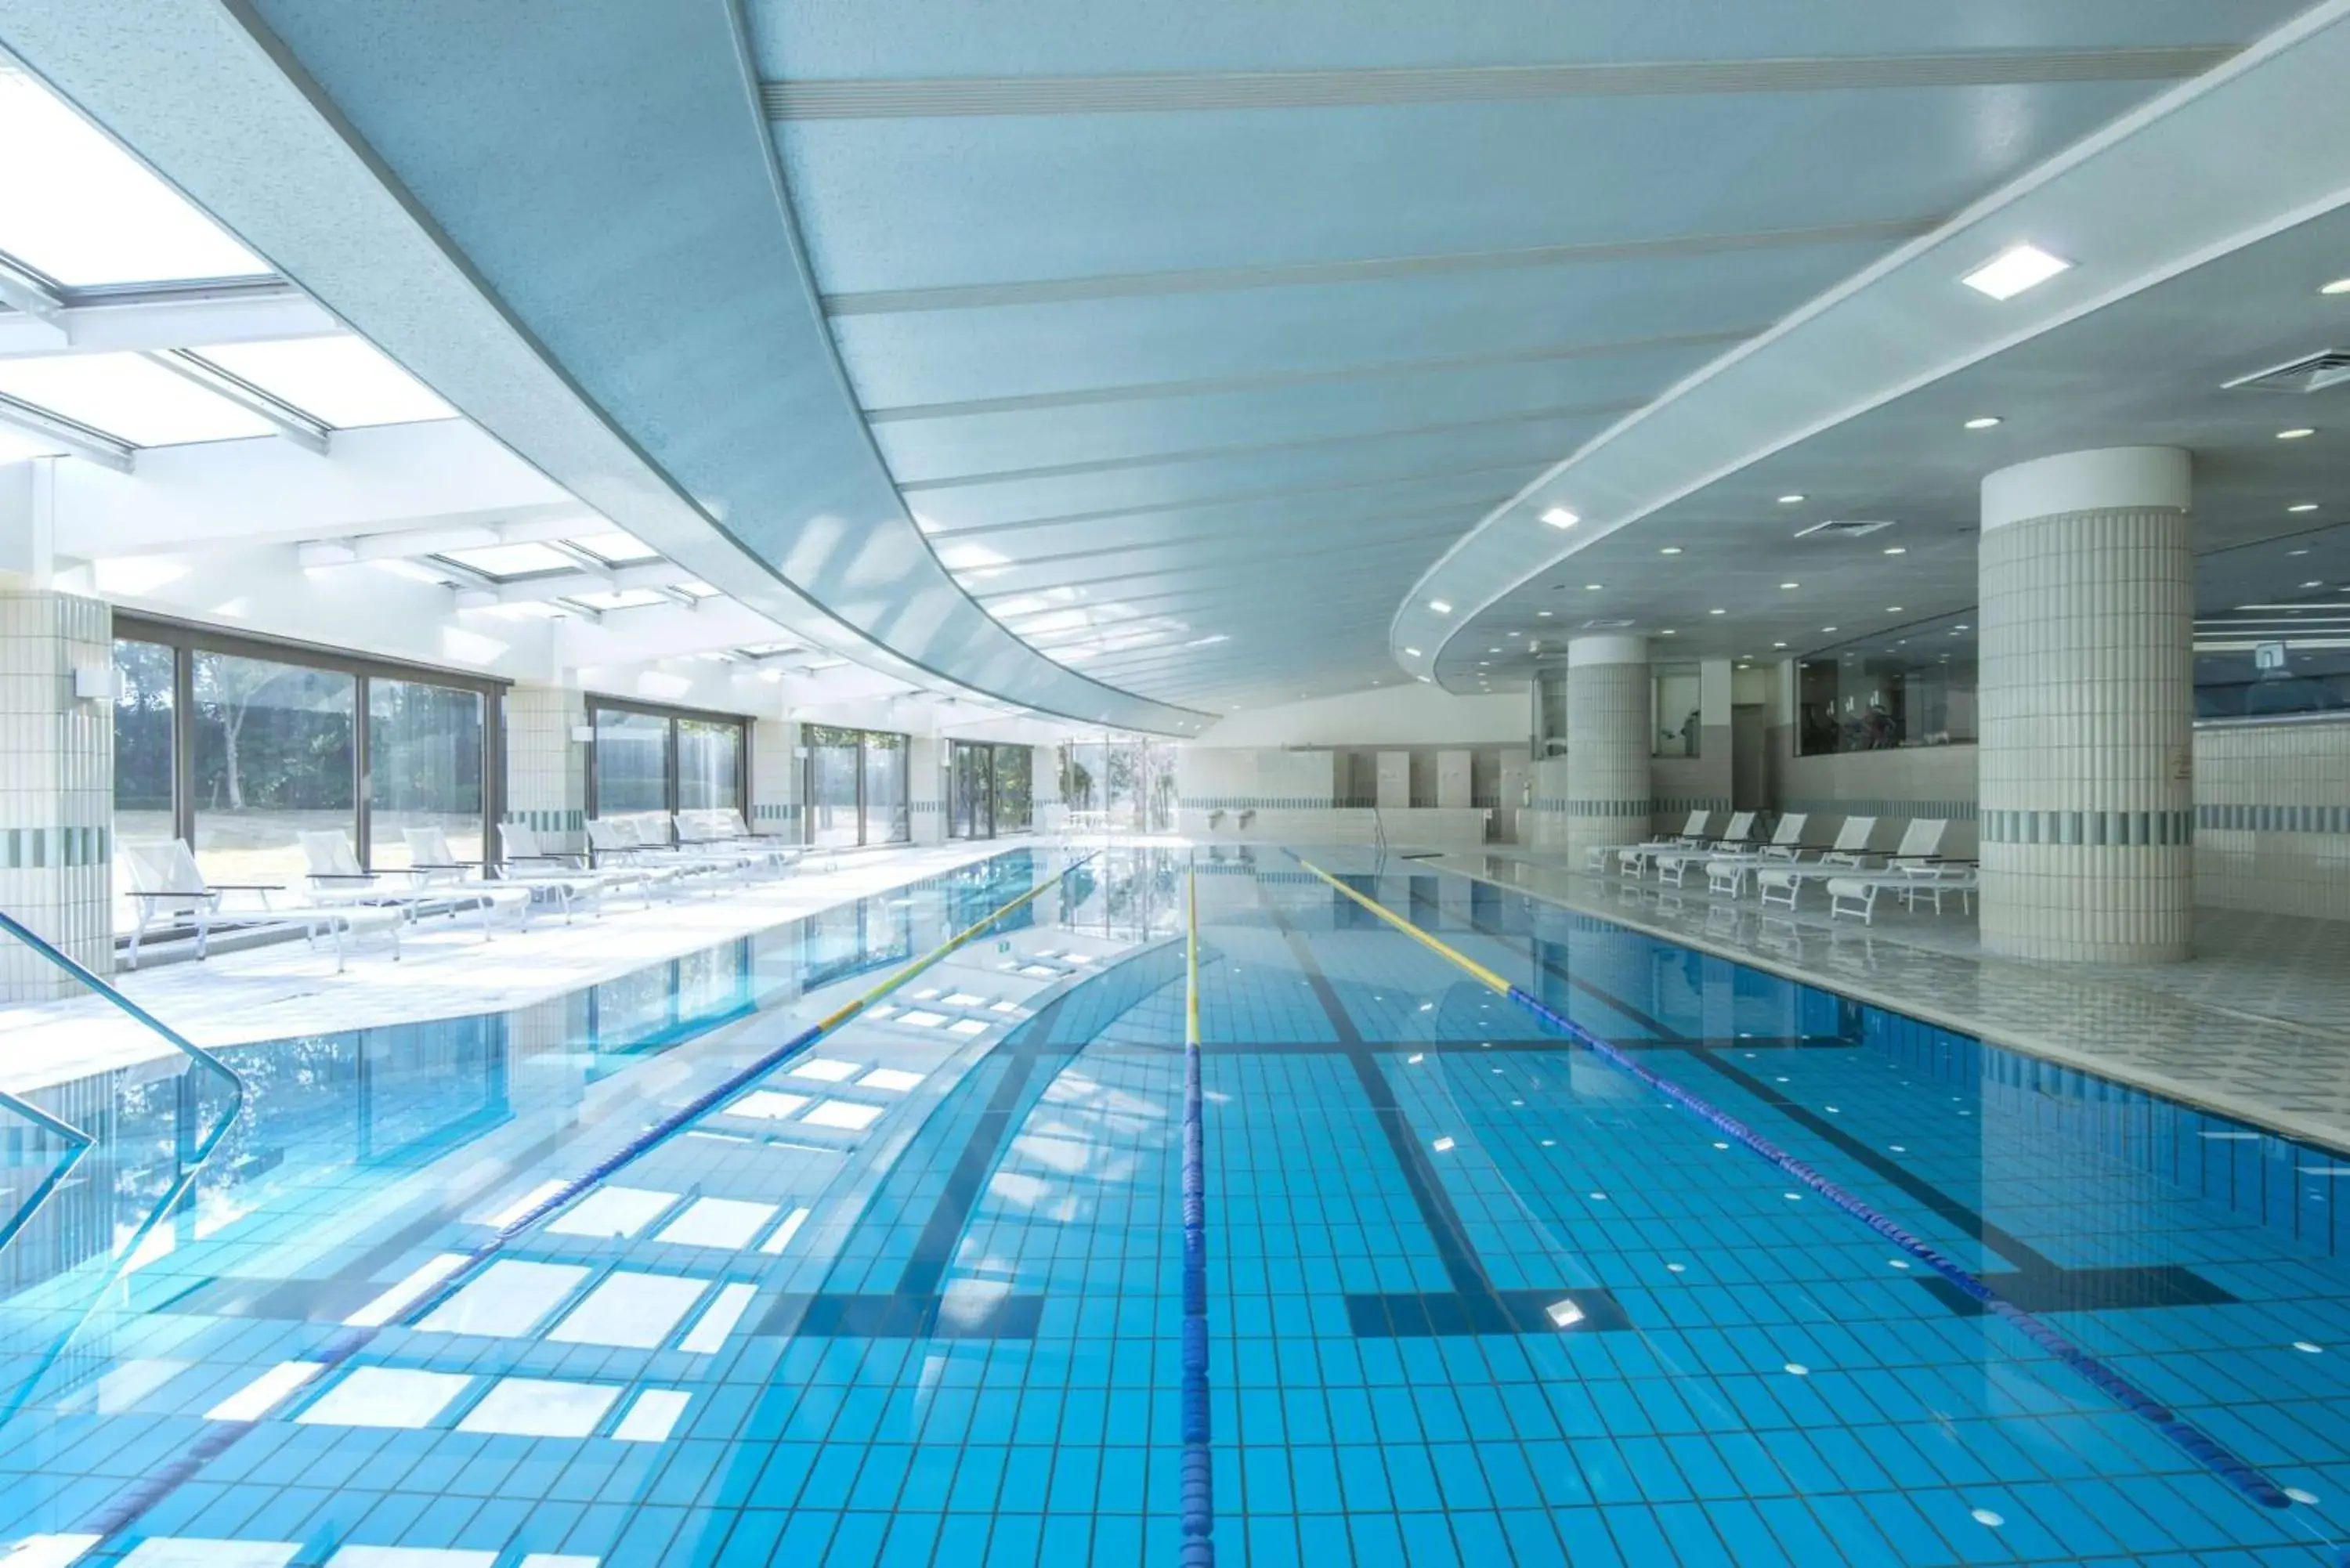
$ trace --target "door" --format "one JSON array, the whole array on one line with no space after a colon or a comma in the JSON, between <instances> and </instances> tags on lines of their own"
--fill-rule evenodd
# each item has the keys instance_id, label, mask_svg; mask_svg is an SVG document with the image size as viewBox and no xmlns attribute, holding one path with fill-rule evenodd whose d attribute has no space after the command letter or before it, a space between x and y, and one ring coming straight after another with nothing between
<instances>
[{"instance_id":1,"label":"door","mask_svg":"<svg viewBox=\"0 0 2350 1568\"><path fill-rule=\"evenodd\" d=\"M1743 704L1734 706L1731 712L1732 809L1742 811L1765 809L1767 789L1766 748L1767 743L1766 704Z\"/></svg>"}]
</instances>

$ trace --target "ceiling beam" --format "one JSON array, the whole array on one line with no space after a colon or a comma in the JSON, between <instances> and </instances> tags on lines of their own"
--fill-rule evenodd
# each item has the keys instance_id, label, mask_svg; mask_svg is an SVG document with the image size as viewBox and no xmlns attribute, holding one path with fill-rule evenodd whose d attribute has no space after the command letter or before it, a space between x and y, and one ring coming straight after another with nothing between
<instances>
[{"instance_id":1,"label":"ceiling beam","mask_svg":"<svg viewBox=\"0 0 2350 1568\"><path fill-rule=\"evenodd\" d=\"M131 474L136 465L138 450L116 438L36 406L0 393L0 422L18 428L118 474ZM58 541L61 547L68 547L62 535Z\"/></svg>"},{"instance_id":2,"label":"ceiling beam","mask_svg":"<svg viewBox=\"0 0 2350 1568\"><path fill-rule=\"evenodd\" d=\"M178 291L84 291L57 295L60 306L53 322L18 307L0 313L0 358L57 354L154 350L242 342L337 336L345 330L332 315L288 283L272 289L246 287Z\"/></svg>"},{"instance_id":3,"label":"ceiling beam","mask_svg":"<svg viewBox=\"0 0 2350 1568\"><path fill-rule=\"evenodd\" d=\"M141 358L267 422L282 436L302 449L320 457L328 456L331 430L322 421L228 371L181 348L144 351Z\"/></svg>"}]
</instances>

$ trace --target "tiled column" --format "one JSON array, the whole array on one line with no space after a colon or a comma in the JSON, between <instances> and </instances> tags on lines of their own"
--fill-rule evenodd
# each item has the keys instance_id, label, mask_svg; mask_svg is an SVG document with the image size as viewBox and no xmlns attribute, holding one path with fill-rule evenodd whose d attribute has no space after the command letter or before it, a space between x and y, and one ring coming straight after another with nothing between
<instances>
[{"instance_id":1,"label":"tiled column","mask_svg":"<svg viewBox=\"0 0 2350 1568\"><path fill-rule=\"evenodd\" d=\"M2192 605L2189 458L2183 450L2112 448L2047 458L1994 472L1983 482L1980 624L1981 937L1986 951L2046 961L2155 963L2189 957L2192 917Z\"/></svg>"},{"instance_id":2,"label":"tiled column","mask_svg":"<svg viewBox=\"0 0 2350 1568\"><path fill-rule=\"evenodd\" d=\"M1652 695L1646 639L1638 637L1603 635L1575 639L1568 647L1565 844L1571 866L1580 869L1591 846L1638 843L1651 836L1650 740Z\"/></svg>"},{"instance_id":3,"label":"tiled column","mask_svg":"<svg viewBox=\"0 0 2350 1568\"><path fill-rule=\"evenodd\" d=\"M0 908L103 977L112 971L111 899L112 713L102 696L77 697L76 670L102 674L112 670L110 608L100 600L42 589L0 586ZM79 984L9 938L0 935L0 1002L37 1001L78 994Z\"/></svg>"},{"instance_id":4,"label":"tiled column","mask_svg":"<svg viewBox=\"0 0 2350 1568\"><path fill-rule=\"evenodd\" d=\"M797 839L802 836L800 794L803 772L795 754L797 726L788 720L758 717L751 722L751 798L745 810L754 832Z\"/></svg>"},{"instance_id":5,"label":"tiled column","mask_svg":"<svg viewBox=\"0 0 2350 1568\"><path fill-rule=\"evenodd\" d=\"M945 779L941 765L948 753L948 742L942 739L915 736L909 742L909 815L910 841L918 846L943 843L947 833Z\"/></svg>"},{"instance_id":6,"label":"tiled column","mask_svg":"<svg viewBox=\"0 0 2350 1568\"><path fill-rule=\"evenodd\" d=\"M588 723L584 692L556 686L516 684L508 692L505 710L507 765L505 818L531 829L549 851L571 851L585 848L588 746L572 739L573 731Z\"/></svg>"}]
</instances>

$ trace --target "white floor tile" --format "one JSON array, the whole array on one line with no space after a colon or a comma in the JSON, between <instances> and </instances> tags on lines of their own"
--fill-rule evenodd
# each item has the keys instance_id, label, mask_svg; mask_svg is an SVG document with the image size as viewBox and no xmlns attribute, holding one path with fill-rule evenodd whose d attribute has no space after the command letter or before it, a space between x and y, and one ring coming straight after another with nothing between
<instances>
[{"instance_id":1,"label":"white floor tile","mask_svg":"<svg viewBox=\"0 0 2350 1568\"><path fill-rule=\"evenodd\" d=\"M502 1260L495 1262L418 1324L420 1332L477 1334L508 1337L528 1334L584 1283L591 1272L586 1266Z\"/></svg>"},{"instance_id":2,"label":"white floor tile","mask_svg":"<svg viewBox=\"0 0 2350 1568\"><path fill-rule=\"evenodd\" d=\"M654 1238L659 1242L727 1249L748 1248L777 1211L774 1204L704 1197L692 1202Z\"/></svg>"},{"instance_id":3,"label":"white floor tile","mask_svg":"<svg viewBox=\"0 0 2350 1568\"><path fill-rule=\"evenodd\" d=\"M551 1342L650 1349L661 1345L708 1288L705 1280L621 1271L607 1276L546 1337Z\"/></svg>"},{"instance_id":4,"label":"white floor tile","mask_svg":"<svg viewBox=\"0 0 2350 1568\"><path fill-rule=\"evenodd\" d=\"M343 1321L349 1326L376 1327L388 1323L463 1266L466 1260L464 1254L442 1253L434 1256Z\"/></svg>"},{"instance_id":5,"label":"white floor tile","mask_svg":"<svg viewBox=\"0 0 2350 1568\"><path fill-rule=\"evenodd\" d=\"M287 1361L273 1366L207 1411L206 1419L228 1421L256 1421L323 1371L323 1363L306 1361Z\"/></svg>"},{"instance_id":6,"label":"white floor tile","mask_svg":"<svg viewBox=\"0 0 2350 1568\"><path fill-rule=\"evenodd\" d=\"M752 1092L725 1107L725 1114L775 1120L788 1119L810 1103L811 1096L760 1089Z\"/></svg>"},{"instance_id":7,"label":"white floor tile","mask_svg":"<svg viewBox=\"0 0 2350 1568\"><path fill-rule=\"evenodd\" d=\"M655 1442L666 1440L688 1407L690 1395L681 1390L650 1389L640 1394L624 1415L612 1435L617 1440Z\"/></svg>"},{"instance_id":8,"label":"white floor tile","mask_svg":"<svg viewBox=\"0 0 2350 1568\"><path fill-rule=\"evenodd\" d=\"M458 1431L547 1438L584 1438L592 1434L622 1391L619 1386L520 1377L501 1378L458 1422Z\"/></svg>"},{"instance_id":9,"label":"white floor tile","mask_svg":"<svg viewBox=\"0 0 2350 1568\"><path fill-rule=\"evenodd\" d=\"M810 1215L810 1210L804 1206L792 1210L761 1245L760 1250L764 1254L780 1254L796 1234Z\"/></svg>"},{"instance_id":10,"label":"white floor tile","mask_svg":"<svg viewBox=\"0 0 2350 1568\"><path fill-rule=\"evenodd\" d=\"M825 1100L808 1111L802 1119L802 1125L861 1131L870 1127L883 1113L881 1107L840 1100Z\"/></svg>"},{"instance_id":11,"label":"white floor tile","mask_svg":"<svg viewBox=\"0 0 2350 1568\"><path fill-rule=\"evenodd\" d=\"M300 1542L253 1542L189 1537L155 1537L142 1542L122 1559L122 1568L282 1568L301 1551ZM14 1558L3 1560L13 1564Z\"/></svg>"},{"instance_id":12,"label":"white floor tile","mask_svg":"<svg viewBox=\"0 0 2350 1568\"><path fill-rule=\"evenodd\" d=\"M296 1418L302 1424L415 1429L428 1426L475 1380L469 1376L388 1367L361 1367L328 1389Z\"/></svg>"},{"instance_id":13,"label":"white floor tile","mask_svg":"<svg viewBox=\"0 0 2350 1568\"><path fill-rule=\"evenodd\" d=\"M681 1340L680 1348L692 1354L714 1354L723 1344L757 1294L756 1286L736 1282L722 1287L715 1299Z\"/></svg>"},{"instance_id":14,"label":"white floor tile","mask_svg":"<svg viewBox=\"0 0 2350 1568\"><path fill-rule=\"evenodd\" d=\"M550 1233L583 1237L622 1238L634 1236L675 1204L679 1197L675 1193L608 1185L585 1195L551 1220L546 1228Z\"/></svg>"}]
</instances>

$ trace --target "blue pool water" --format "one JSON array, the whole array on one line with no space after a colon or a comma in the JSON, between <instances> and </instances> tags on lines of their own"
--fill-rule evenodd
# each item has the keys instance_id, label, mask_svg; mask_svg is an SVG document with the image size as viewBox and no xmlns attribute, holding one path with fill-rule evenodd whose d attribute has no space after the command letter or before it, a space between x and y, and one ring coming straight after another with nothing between
<instances>
[{"instance_id":1,"label":"blue pool water","mask_svg":"<svg viewBox=\"0 0 2350 1568\"><path fill-rule=\"evenodd\" d=\"M36 1099L103 1139L0 1254L0 1342L14 1413L0 1428L0 1536L30 1562L581 1568L584 1563L1035 1564L1183 1562L1181 1105L1186 852L1129 849L1083 864L1025 850L515 1013L276 1043L229 1052L246 1099L193 1188L123 1260L108 1253L133 1236L227 1103L221 1083L170 1064L114 1072ZM1322 884L1286 856L1197 858L1214 1548L1222 1563L2334 1563L2349 1476L2350 1160L1443 873L1338 851L1320 859L1367 894L1801 1161L2304 1501L2262 1508L2176 1439L1848 1211ZM816 1018L1039 881L1052 889L842 1029L743 1083L673 1137L646 1129L750 1070ZM574 1202L500 1237L545 1192L618 1160ZM17 1197L57 1152L29 1129L10 1129Z\"/></svg>"}]
</instances>

